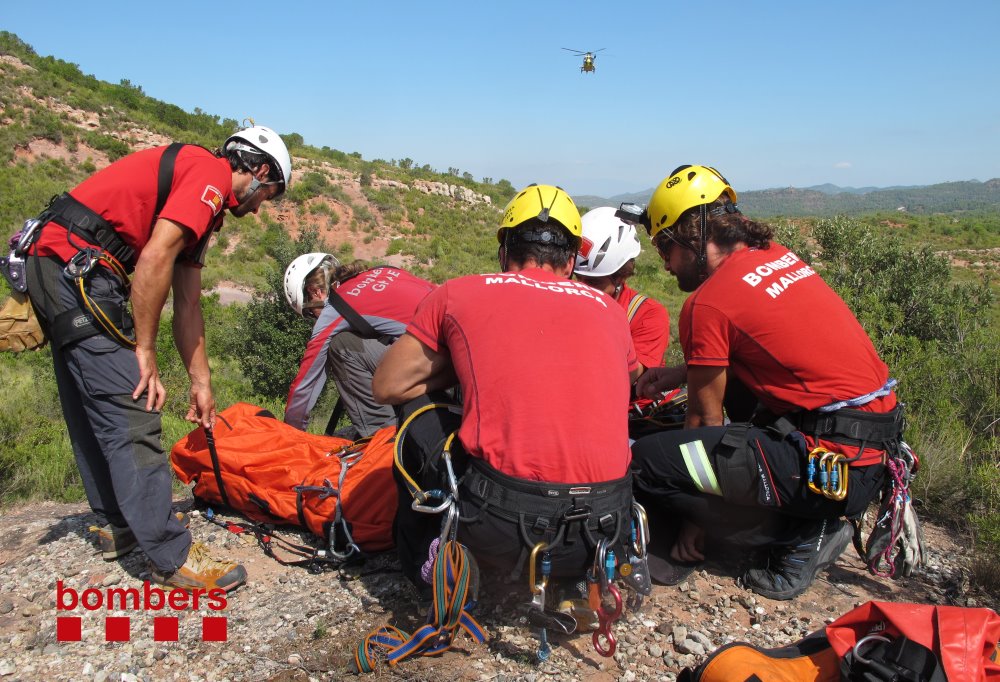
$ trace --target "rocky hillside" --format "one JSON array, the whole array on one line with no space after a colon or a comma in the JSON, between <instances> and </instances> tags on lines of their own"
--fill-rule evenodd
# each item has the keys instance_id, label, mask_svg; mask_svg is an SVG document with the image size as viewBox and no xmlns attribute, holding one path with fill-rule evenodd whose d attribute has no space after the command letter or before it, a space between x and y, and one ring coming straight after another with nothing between
<instances>
[{"instance_id":1,"label":"rocky hillside","mask_svg":"<svg viewBox=\"0 0 1000 682\"><path fill-rule=\"evenodd\" d=\"M439 248L431 244L437 234L457 221L468 229L488 235L496 221L497 209L514 191L507 181L480 183L454 169L440 174L427 166L415 167L410 159L365 161L359 154L306 145L300 135L290 132L284 138L293 155L293 187L281 202L263 207L260 216L228 221L205 273L208 282L231 281L250 288L263 284L258 273L245 262L261 259L259 230L275 224L294 239L305 229L318 233L319 242L341 255L430 269L440 257ZM76 66L37 54L11 34L0 32L0 99L4 104L0 121L0 175L4 186L18 189L0 194L0 228L12 233L26 217L36 213L47 199L125 154L177 140L215 148L237 127L237 122L196 111L192 114L144 95L141 88L126 82L115 86L82 74Z\"/></svg>"}]
</instances>

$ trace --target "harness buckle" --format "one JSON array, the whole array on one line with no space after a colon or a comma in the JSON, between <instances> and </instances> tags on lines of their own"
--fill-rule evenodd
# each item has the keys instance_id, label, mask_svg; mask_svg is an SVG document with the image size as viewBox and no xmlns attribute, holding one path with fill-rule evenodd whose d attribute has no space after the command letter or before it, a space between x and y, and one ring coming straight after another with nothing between
<instances>
[{"instance_id":1,"label":"harness buckle","mask_svg":"<svg viewBox=\"0 0 1000 682\"><path fill-rule=\"evenodd\" d=\"M589 505L585 505L582 507L572 507L565 512L562 519L567 522L582 521L587 519L590 517L592 510Z\"/></svg>"}]
</instances>

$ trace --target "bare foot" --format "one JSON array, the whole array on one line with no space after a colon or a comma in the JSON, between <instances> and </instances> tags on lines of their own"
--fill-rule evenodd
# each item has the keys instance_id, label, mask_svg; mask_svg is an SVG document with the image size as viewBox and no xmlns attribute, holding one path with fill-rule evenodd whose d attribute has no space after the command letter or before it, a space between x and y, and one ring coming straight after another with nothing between
<instances>
[{"instance_id":1,"label":"bare foot","mask_svg":"<svg viewBox=\"0 0 1000 682\"><path fill-rule=\"evenodd\" d=\"M704 560L704 530L699 526L689 521L685 520L678 534L677 540L671 550L670 555L673 560L681 562L696 562Z\"/></svg>"}]
</instances>

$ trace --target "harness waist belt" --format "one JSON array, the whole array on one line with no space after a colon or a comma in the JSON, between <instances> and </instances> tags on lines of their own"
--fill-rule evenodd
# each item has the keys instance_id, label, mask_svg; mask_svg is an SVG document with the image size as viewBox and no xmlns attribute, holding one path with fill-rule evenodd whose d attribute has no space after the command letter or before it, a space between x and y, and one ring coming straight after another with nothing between
<instances>
[{"instance_id":1,"label":"harness waist belt","mask_svg":"<svg viewBox=\"0 0 1000 682\"><path fill-rule=\"evenodd\" d=\"M56 315L52 323L52 333L53 341L61 348L73 342L99 334L103 331L99 324L94 319L92 314L82 308L78 307L63 312ZM129 336L134 328L132 318L120 304L104 301L95 301L96 305L105 315L124 335Z\"/></svg>"},{"instance_id":2,"label":"harness waist belt","mask_svg":"<svg viewBox=\"0 0 1000 682\"><path fill-rule=\"evenodd\" d=\"M498 471L479 458L470 457L469 468L460 486L477 502L489 507L494 515L516 521L522 514L529 516L560 517L567 521L581 521L592 526L597 525L603 516L631 509L632 493L631 473L620 479L604 482L580 484L561 484L515 478Z\"/></svg>"},{"instance_id":3,"label":"harness waist belt","mask_svg":"<svg viewBox=\"0 0 1000 682\"><path fill-rule=\"evenodd\" d=\"M135 250L127 244L108 222L91 209L77 200L66 192L53 199L42 215L42 219L51 221L79 236L89 243L100 247L121 263L130 275L134 269L137 258Z\"/></svg>"},{"instance_id":4,"label":"harness waist belt","mask_svg":"<svg viewBox=\"0 0 1000 682\"><path fill-rule=\"evenodd\" d=\"M786 416L800 432L837 442L852 445L886 443L898 440L902 434L904 423L902 410L897 406L891 412L877 413L845 408L826 414L815 412L807 412Z\"/></svg>"}]
</instances>

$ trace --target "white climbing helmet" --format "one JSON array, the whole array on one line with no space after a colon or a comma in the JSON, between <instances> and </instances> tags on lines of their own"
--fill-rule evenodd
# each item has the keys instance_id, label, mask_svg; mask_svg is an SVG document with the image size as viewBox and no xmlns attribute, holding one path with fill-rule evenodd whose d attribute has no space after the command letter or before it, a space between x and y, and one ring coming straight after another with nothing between
<instances>
[{"instance_id":1,"label":"white climbing helmet","mask_svg":"<svg viewBox=\"0 0 1000 682\"><path fill-rule=\"evenodd\" d=\"M304 308L312 307L306 305L304 287L306 278L319 267L326 264L333 268L339 267L340 263L336 257L330 254L319 252L315 252L297 256L288 266L284 274L284 292L287 303L300 315L304 315Z\"/></svg>"},{"instance_id":2,"label":"white climbing helmet","mask_svg":"<svg viewBox=\"0 0 1000 682\"><path fill-rule=\"evenodd\" d=\"M582 217L582 243L576 257L574 273L584 276L596 277L612 275L631 259L635 258L640 254L641 248L635 227L615 217L616 209L609 207L600 207L591 210Z\"/></svg>"},{"instance_id":3,"label":"white climbing helmet","mask_svg":"<svg viewBox=\"0 0 1000 682\"><path fill-rule=\"evenodd\" d=\"M254 126L240 130L227 139L223 146L224 150L229 151L235 150L262 153L269 157L280 172L283 190L287 190L291 182L292 167L290 153L280 136L274 131L268 127L254 125ZM252 148L248 149L247 144Z\"/></svg>"}]
</instances>

